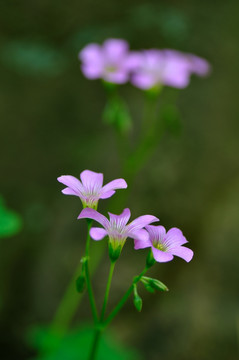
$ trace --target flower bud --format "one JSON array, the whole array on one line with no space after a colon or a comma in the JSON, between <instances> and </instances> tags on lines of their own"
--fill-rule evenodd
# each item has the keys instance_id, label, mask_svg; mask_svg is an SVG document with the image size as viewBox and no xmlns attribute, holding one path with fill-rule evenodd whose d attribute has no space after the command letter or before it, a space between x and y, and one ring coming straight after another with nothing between
<instances>
[{"instance_id":1,"label":"flower bud","mask_svg":"<svg viewBox=\"0 0 239 360\"><path fill-rule=\"evenodd\" d=\"M134 284L134 297L133 301L136 309L140 312L142 309L142 298L138 295L137 290L136 284Z\"/></svg>"},{"instance_id":2,"label":"flower bud","mask_svg":"<svg viewBox=\"0 0 239 360\"><path fill-rule=\"evenodd\" d=\"M76 280L76 286L77 292L82 293L84 291L85 287L85 277L82 273Z\"/></svg>"},{"instance_id":3,"label":"flower bud","mask_svg":"<svg viewBox=\"0 0 239 360\"><path fill-rule=\"evenodd\" d=\"M154 290L167 291L169 290L165 284L164 284L160 281L156 279L151 278L143 276L141 279L141 280L145 287L147 291L152 292L154 292Z\"/></svg>"}]
</instances>

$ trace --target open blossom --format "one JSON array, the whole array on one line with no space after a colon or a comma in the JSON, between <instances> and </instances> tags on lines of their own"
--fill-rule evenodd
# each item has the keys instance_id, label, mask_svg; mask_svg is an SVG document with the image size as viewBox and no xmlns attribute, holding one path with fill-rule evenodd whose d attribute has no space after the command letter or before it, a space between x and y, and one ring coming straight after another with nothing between
<instances>
[{"instance_id":1,"label":"open blossom","mask_svg":"<svg viewBox=\"0 0 239 360\"><path fill-rule=\"evenodd\" d=\"M94 227L90 229L90 234L91 238L97 241L102 240L105 236L109 235L109 248L111 259L116 260L120 254L127 237L137 239L142 242L149 242L149 236L146 230L142 229L147 225L158 220L155 216L149 215L140 216L127 225L131 215L130 210L127 208L119 215L109 213L110 220L95 210L87 208L82 210L82 211L78 217L78 219L87 218L95 220L103 226L103 228Z\"/></svg>"},{"instance_id":2,"label":"open blossom","mask_svg":"<svg viewBox=\"0 0 239 360\"><path fill-rule=\"evenodd\" d=\"M102 46L94 43L88 44L79 54L79 58L82 62L81 69L85 76L90 79L96 79L101 78L107 82L115 83L120 84L127 82L129 78L128 59L129 57L128 44L125 40L119 39L109 39L104 42Z\"/></svg>"},{"instance_id":3,"label":"open blossom","mask_svg":"<svg viewBox=\"0 0 239 360\"><path fill-rule=\"evenodd\" d=\"M157 226L149 225L145 227L149 234L149 238L144 240L140 239L136 239L134 249L140 249L144 248L151 247L154 259L158 262L166 262L172 260L175 255L182 258L188 262L192 259L193 255L193 251L190 249L183 246L182 245L188 242L181 231L177 228L172 228L166 233L164 226Z\"/></svg>"},{"instance_id":4,"label":"open blossom","mask_svg":"<svg viewBox=\"0 0 239 360\"><path fill-rule=\"evenodd\" d=\"M110 197L114 194L116 189L120 189L127 188L127 184L124 179L118 179L114 180L103 186L103 174L94 172L89 170L84 170L80 175L80 180L73 176L69 175L64 175L57 178L57 180L67 186L66 188L62 190L62 194L78 196L81 200L84 207L97 208L98 203L99 199L105 199Z\"/></svg>"},{"instance_id":5,"label":"open blossom","mask_svg":"<svg viewBox=\"0 0 239 360\"><path fill-rule=\"evenodd\" d=\"M132 53L130 61L132 73L131 81L133 85L142 89L150 89L156 86L165 85L178 88L185 88L189 83L191 74L195 73L200 76L204 76L208 74L210 70L210 65L205 59L198 57L192 54L182 53L178 51L166 49L162 50L153 49Z\"/></svg>"}]
</instances>

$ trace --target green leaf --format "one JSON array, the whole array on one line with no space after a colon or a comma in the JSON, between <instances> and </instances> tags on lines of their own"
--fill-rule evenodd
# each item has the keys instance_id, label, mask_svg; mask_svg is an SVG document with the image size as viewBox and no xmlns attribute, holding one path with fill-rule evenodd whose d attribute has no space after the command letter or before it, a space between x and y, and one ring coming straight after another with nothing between
<instances>
[{"instance_id":1,"label":"green leaf","mask_svg":"<svg viewBox=\"0 0 239 360\"><path fill-rule=\"evenodd\" d=\"M0 195L0 238L12 236L16 234L21 230L22 226L22 221L20 216L15 212L6 208L4 204L3 198Z\"/></svg>"}]
</instances>

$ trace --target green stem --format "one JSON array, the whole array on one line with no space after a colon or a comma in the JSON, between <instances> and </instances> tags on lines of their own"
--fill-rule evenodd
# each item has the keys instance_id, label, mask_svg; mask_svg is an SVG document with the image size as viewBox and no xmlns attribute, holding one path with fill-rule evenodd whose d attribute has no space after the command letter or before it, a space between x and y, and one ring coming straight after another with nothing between
<instances>
[{"instance_id":1,"label":"green stem","mask_svg":"<svg viewBox=\"0 0 239 360\"><path fill-rule=\"evenodd\" d=\"M64 294L58 307L51 325L51 328L54 333L59 333L62 335L64 335L69 327L73 317L85 293L80 294L76 292L76 280L81 272L82 262L80 261ZM92 249L91 254L91 273L95 272L96 269L100 262L105 251L105 247L101 246L98 250Z\"/></svg>"},{"instance_id":2,"label":"green stem","mask_svg":"<svg viewBox=\"0 0 239 360\"><path fill-rule=\"evenodd\" d=\"M104 299L102 309L100 318L99 322L96 326L96 328L92 346L89 358L89 360L94 360L96 356L97 351L102 330L103 330L102 326L106 308L108 300L111 283L115 265L115 261L111 261L110 269L107 284Z\"/></svg>"},{"instance_id":3,"label":"green stem","mask_svg":"<svg viewBox=\"0 0 239 360\"><path fill-rule=\"evenodd\" d=\"M99 341L101 336L102 330L98 328L98 329L95 330L95 333L92 346L89 358L89 360L95 360L96 358L97 351L98 349Z\"/></svg>"},{"instance_id":4,"label":"green stem","mask_svg":"<svg viewBox=\"0 0 239 360\"><path fill-rule=\"evenodd\" d=\"M86 249L85 254L86 258L85 267L85 272L86 282L89 298L90 303L93 317L94 318L94 322L97 323L98 321L98 315L94 296L91 282L90 278L89 269L89 257L90 237L90 231L92 224L92 220L87 220L88 230L86 244Z\"/></svg>"},{"instance_id":5,"label":"green stem","mask_svg":"<svg viewBox=\"0 0 239 360\"><path fill-rule=\"evenodd\" d=\"M113 274L115 265L115 261L113 262L111 261L110 269L109 273L109 277L108 278L106 290L103 304L100 318L100 322L102 322L104 318L106 308L108 300L109 293L112 279Z\"/></svg>"},{"instance_id":6,"label":"green stem","mask_svg":"<svg viewBox=\"0 0 239 360\"><path fill-rule=\"evenodd\" d=\"M149 267L145 267L145 268L139 275L135 277L131 285L126 292L119 302L110 314L103 323L102 325L105 327L110 323L120 310L123 306L132 292L136 283L138 283L142 277L147 272L148 268Z\"/></svg>"}]
</instances>

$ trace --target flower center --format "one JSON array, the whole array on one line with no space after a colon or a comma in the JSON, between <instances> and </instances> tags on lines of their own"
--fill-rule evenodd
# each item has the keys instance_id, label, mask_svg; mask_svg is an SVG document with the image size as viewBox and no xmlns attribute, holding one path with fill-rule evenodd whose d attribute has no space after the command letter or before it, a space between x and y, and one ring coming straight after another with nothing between
<instances>
[{"instance_id":1,"label":"flower center","mask_svg":"<svg viewBox=\"0 0 239 360\"><path fill-rule=\"evenodd\" d=\"M110 65L108 66L106 66L106 71L110 73L112 73L116 72L117 68L116 66Z\"/></svg>"},{"instance_id":2,"label":"flower center","mask_svg":"<svg viewBox=\"0 0 239 360\"><path fill-rule=\"evenodd\" d=\"M154 248L155 248L162 251L166 251L166 248L164 244L160 243L156 240L154 240L153 243Z\"/></svg>"}]
</instances>

